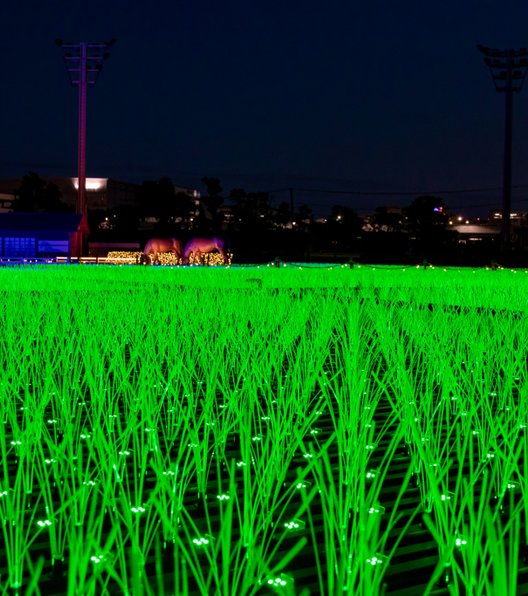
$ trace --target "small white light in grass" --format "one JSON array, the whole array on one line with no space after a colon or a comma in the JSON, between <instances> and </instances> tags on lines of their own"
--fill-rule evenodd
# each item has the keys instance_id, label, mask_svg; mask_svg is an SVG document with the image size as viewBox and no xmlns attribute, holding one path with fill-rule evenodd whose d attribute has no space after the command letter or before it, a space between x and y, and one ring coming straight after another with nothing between
<instances>
[{"instance_id":1,"label":"small white light in grass","mask_svg":"<svg viewBox=\"0 0 528 596\"><path fill-rule=\"evenodd\" d=\"M240 461L236 463L236 466L240 468L243 467L247 466L246 462Z\"/></svg>"},{"instance_id":2,"label":"small white light in grass","mask_svg":"<svg viewBox=\"0 0 528 596\"><path fill-rule=\"evenodd\" d=\"M377 474L377 470L369 470L368 472L367 470L366 477L368 479L373 479L375 478Z\"/></svg>"},{"instance_id":3,"label":"small white light in grass","mask_svg":"<svg viewBox=\"0 0 528 596\"><path fill-rule=\"evenodd\" d=\"M481 432L477 430L473 430L472 432L473 436L478 436L480 433Z\"/></svg>"},{"instance_id":4,"label":"small white light in grass","mask_svg":"<svg viewBox=\"0 0 528 596\"><path fill-rule=\"evenodd\" d=\"M375 556L374 557L367 559L366 562L373 566L383 564L383 560L382 559Z\"/></svg>"},{"instance_id":5,"label":"small white light in grass","mask_svg":"<svg viewBox=\"0 0 528 596\"><path fill-rule=\"evenodd\" d=\"M490 452L486 454L486 458L488 459L491 459L495 458L495 454L492 452Z\"/></svg>"},{"instance_id":6,"label":"small white light in grass","mask_svg":"<svg viewBox=\"0 0 528 596\"><path fill-rule=\"evenodd\" d=\"M497 395L497 393L495 392L490 392L489 396L492 397L496 397Z\"/></svg>"},{"instance_id":7,"label":"small white light in grass","mask_svg":"<svg viewBox=\"0 0 528 596\"><path fill-rule=\"evenodd\" d=\"M367 450L373 450L375 449L377 445L375 443L373 444L367 444L366 447Z\"/></svg>"},{"instance_id":8,"label":"small white light in grass","mask_svg":"<svg viewBox=\"0 0 528 596\"><path fill-rule=\"evenodd\" d=\"M98 564L104 561L105 559L105 554L100 554L98 555L94 555L90 557L90 559L94 564Z\"/></svg>"},{"instance_id":9,"label":"small white light in grass","mask_svg":"<svg viewBox=\"0 0 528 596\"><path fill-rule=\"evenodd\" d=\"M193 448L198 447L198 444L194 443L189 443L188 446L189 447Z\"/></svg>"},{"instance_id":10,"label":"small white light in grass","mask_svg":"<svg viewBox=\"0 0 528 596\"><path fill-rule=\"evenodd\" d=\"M451 500L451 496L450 495L442 494L441 496L441 500L444 501Z\"/></svg>"},{"instance_id":11,"label":"small white light in grass","mask_svg":"<svg viewBox=\"0 0 528 596\"><path fill-rule=\"evenodd\" d=\"M463 546L467 545L467 541L466 539L462 537L458 537L455 541L455 545L457 548L461 548Z\"/></svg>"},{"instance_id":12,"label":"small white light in grass","mask_svg":"<svg viewBox=\"0 0 528 596\"><path fill-rule=\"evenodd\" d=\"M120 451L117 453L121 456L126 456L130 455L130 451L124 450L126 451Z\"/></svg>"},{"instance_id":13,"label":"small white light in grass","mask_svg":"<svg viewBox=\"0 0 528 596\"><path fill-rule=\"evenodd\" d=\"M261 417L261 420L264 421L270 421L271 419L271 417L269 416L265 416Z\"/></svg>"},{"instance_id":14,"label":"small white light in grass","mask_svg":"<svg viewBox=\"0 0 528 596\"><path fill-rule=\"evenodd\" d=\"M292 520L292 521L284 523L284 527L288 530L294 531L303 529L305 526L305 522L304 522L300 520Z\"/></svg>"},{"instance_id":15,"label":"small white light in grass","mask_svg":"<svg viewBox=\"0 0 528 596\"><path fill-rule=\"evenodd\" d=\"M381 514L383 515L385 513L385 509L383 506L379 505L375 505L371 507L370 508L368 512L370 514L368 515Z\"/></svg>"},{"instance_id":16,"label":"small white light in grass","mask_svg":"<svg viewBox=\"0 0 528 596\"><path fill-rule=\"evenodd\" d=\"M287 585L286 581L280 578L275 578L273 579L269 579L267 580L267 584L274 587L283 587Z\"/></svg>"},{"instance_id":17,"label":"small white light in grass","mask_svg":"<svg viewBox=\"0 0 528 596\"><path fill-rule=\"evenodd\" d=\"M80 434L80 438L83 439L90 439L92 435L88 434L82 433L84 434Z\"/></svg>"},{"instance_id":18,"label":"small white light in grass","mask_svg":"<svg viewBox=\"0 0 528 596\"><path fill-rule=\"evenodd\" d=\"M300 490L307 487L308 486L307 483L303 482L298 482L295 487L296 487L296 489Z\"/></svg>"},{"instance_id":19,"label":"small white light in grass","mask_svg":"<svg viewBox=\"0 0 528 596\"><path fill-rule=\"evenodd\" d=\"M198 546L204 546L209 544L209 540L206 538L195 538L194 540L193 538L193 543Z\"/></svg>"},{"instance_id":20,"label":"small white light in grass","mask_svg":"<svg viewBox=\"0 0 528 596\"><path fill-rule=\"evenodd\" d=\"M87 481L84 481L83 484L85 486L96 486L97 483L95 481L91 480Z\"/></svg>"},{"instance_id":21,"label":"small white light in grass","mask_svg":"<svg viewBox=\"0 0 528 596\"><path fill-rule=\"evenodd\" d=\"M49 527L53 525L51 521L47 519L42 521L37 521L37 525L40 527Z\"/></svg>"},{"instance_id":22,"label":"small white light in grass","mask_svg":"<svg viewBox=\"0 0 528 596\"><path fill-rule=\"evenodd\" d=\"M0 492L0 498L6 496L7 496L8 492L7 490Z\"/></svg>"},{"instance_id":23,"label":"small white light in grass","mask_svg":"<svg viewBox=\"0 0 528 596\"><path fill-rule=\"evenodd\" d=\"M307 453L303 454L303 456L306 460L307 459L313 458L313 454Z\"/></svg>"},{"instance_id":24,"label":"small white light in grass","mask_svg":"<svg viewBox=\"0 0 528 596\"><path fill-rule=\"evenodd\" d=\"M132 507L131 510L132 512L137 514L142 513L146 511L146 509L141 506L137 506L139 507Z\"/></svg>"},{"instance_id":25,"label":"small white light in grass","mask_svg":"<svg viewBox=\"0 0 528 596\"><path fill-rule=\"evenodd\" d=\"M45 459L44 462L49 465L50 464L54 463L58 460L52 458L50 459Z\"/></svg>"},{"instance_id":26,"label":"small white light in grass","mask_svg":"<svg viewBox=\"0 0 528 596\"><path fill-rule=\"evenodd\" d=\"M167 475L174 476L175 474L175 472L170 470L168 471L166 471L162 472L162 475Z\"/></svg>"},{"instance_id":27,"label":"small white light in grass","mask_svg":"<svg viewBox=\"0 0 528 596\"><path fill-rule=\"evenodd\" d=\"M115 414L110 414L108 417L112 419L118 418L117 417L117 415Z\"/></svg>"},{"instance_id":28,"label":"small white light in grass","mask_svg":"<svg viewBox=\"0 0 528 596\"><path fill-rule=\"evenodd\" d=\"M10 444L13 445L21 445L22 443L21 441L17 440L13 441L11 441Z\"/></svg>"},{"instance_id":29,"label":"small white light in grass","mask_svg":"<svg viewBox=\"0 0 528 596\"><path fill-rule=\"evenodd\" d=\"M259 436L254 436L256 437L252 437L252 441L257 442L257 441L261 441L263 439Z\"/></svg>"},{"instance_id":30,"label":"small white light in grass","mask_svg":"<svg viewBox=\"0 0 528 596\"><path fill-rule=\"evenodd\" d=\"M221 501L229 500L230 498L231 497L227 494L219 494L221 495L217 495L217 499Z\"/></svg>"}]
</instances>

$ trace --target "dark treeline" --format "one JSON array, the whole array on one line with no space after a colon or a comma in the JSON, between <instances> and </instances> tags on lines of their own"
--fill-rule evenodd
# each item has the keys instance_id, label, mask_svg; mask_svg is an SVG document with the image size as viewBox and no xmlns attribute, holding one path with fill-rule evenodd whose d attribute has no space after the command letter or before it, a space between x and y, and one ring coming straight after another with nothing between
<instances>
[{"instance_id":1,"label":"dark treeline","mask_svg":"<svg viewBox=\"0 0 528 596\"><path fill-rule=\"evenodd\" d=\"M441 197L426 195L415 198L402 208L378 206L370 216L360 217L354 209L340 204L333 205L326 216L315 218L309 204L299 202L294 208L293 201L274 203L268 192L247 190L237 187L226 193L217 177L205 177L201 180L206 190L199 197L188 191L178 191L169 177L153 181L145 181L139 186L134 204L118 205L111 209L89 210L90 241L145 243L151 236L176 236L185 240L193 236L222 236L234 254L236 262L264 262L275 259L307 261L347 262L353 260L366 262L421 263L425 261L436 263L487 262L497 256L498 240L495 236L472 247L462 242L449 221L454 215ZM31 171L22 181L12 208L18 211L62 211L74 208L63 203L60 189L54 184L43 180Z\"/></svg>"}]
</instances>

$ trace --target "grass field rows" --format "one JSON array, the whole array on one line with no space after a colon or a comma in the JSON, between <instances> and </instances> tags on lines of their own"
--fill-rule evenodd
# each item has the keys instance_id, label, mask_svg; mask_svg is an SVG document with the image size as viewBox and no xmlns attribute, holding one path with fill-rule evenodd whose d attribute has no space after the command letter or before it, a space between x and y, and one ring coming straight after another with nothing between
<instances>
[{"instance_id":1,"label":"grass field rows","mask_svg":"<svg viewBox=\"0 0 528 596\"><path fill-rule=\"evenodd\" d=\"M528 336L525 321L528 276L522 271L276 267L244 268L56 267L0 271L0 461L0 516L3 540L0 549L0 584L8 593L129 594L341 594L421 593L516 594L528 580L527 377Z\"/></svg>"}]
</instances>

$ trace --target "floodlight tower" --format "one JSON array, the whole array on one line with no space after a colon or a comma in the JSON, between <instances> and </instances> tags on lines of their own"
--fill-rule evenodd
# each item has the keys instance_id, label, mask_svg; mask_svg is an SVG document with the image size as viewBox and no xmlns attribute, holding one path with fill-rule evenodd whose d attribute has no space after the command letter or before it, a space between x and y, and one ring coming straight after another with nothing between
<instances>
[{"instance_id":1,"label":"floodlight tower","mask_svg":"<svg viewBox=\"0 0 528 596\"><path fill-rule=\"evenodd\" d=\"M504 253L510 248L511 242L510 235L512 160L512 121L513 93L521 91L528 66L528 48L523 48L516 50L512 49L500 50L487 47L479 44L476 48L484 54L484 62L489 67L496 91L505 93L505 121L504 144L503 173L503 195L501 241L501 249Z\"/></svg>"},{"instance_id":2,"label":"floodlight tower","mask_svg":"<svg viewBox=\"0 0 528 596\"><path fill-rule=\"evenodd\" d=\"M116 39L105 42L85 42L73 43L56 40L56 44L64 50L64 60L72 86L78 87L78 189L76 209L82 216L80 228L75 235L75 243L74 254L78 257L82 257L84 246L84 239L88 232L86 192L86 111L87 87L95 85L99 74L102 69L103 63L109 56L108 49L115 44Z\"/></svg>"}]
</instances>

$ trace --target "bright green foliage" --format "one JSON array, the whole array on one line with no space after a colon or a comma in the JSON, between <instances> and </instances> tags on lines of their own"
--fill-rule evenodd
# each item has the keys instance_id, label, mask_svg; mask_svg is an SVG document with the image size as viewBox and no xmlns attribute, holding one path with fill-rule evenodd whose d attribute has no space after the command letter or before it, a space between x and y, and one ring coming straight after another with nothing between
<instances>
[{"instance_id":1,"label":"bright green foliage","mask_svg":"<svg viewBox=\"0 0 528 596\"><path fill-rule=\"evenodd\" d=\"M0 561L0 585L36 587L45 564L31 549L46 536L48 562L67 564L68 594L102 594L110 587L126 594L253 594L265 589L281 594L303 593L296 583L296 560L309 547L316 558L318 593L379 594L399 545L410 525L421 519L438 546L438 564L423 592L431 593L437 580L446 574L455 592L464 586L471 594L515 594L520 551L527 546L528 472L527 327L528 275L525 271L343 267L289 267L171 268L62 266L0 271L0 534L6 558ZM391 504L385 501L384 482L403 451L407 467ZM403 502L412 482L418 486L420 505L405 515ZM170 574L161 564L163 552L174 557ZM147 573L149 561L155 560L156 573Z\"/></svg>"}]
</instances>

